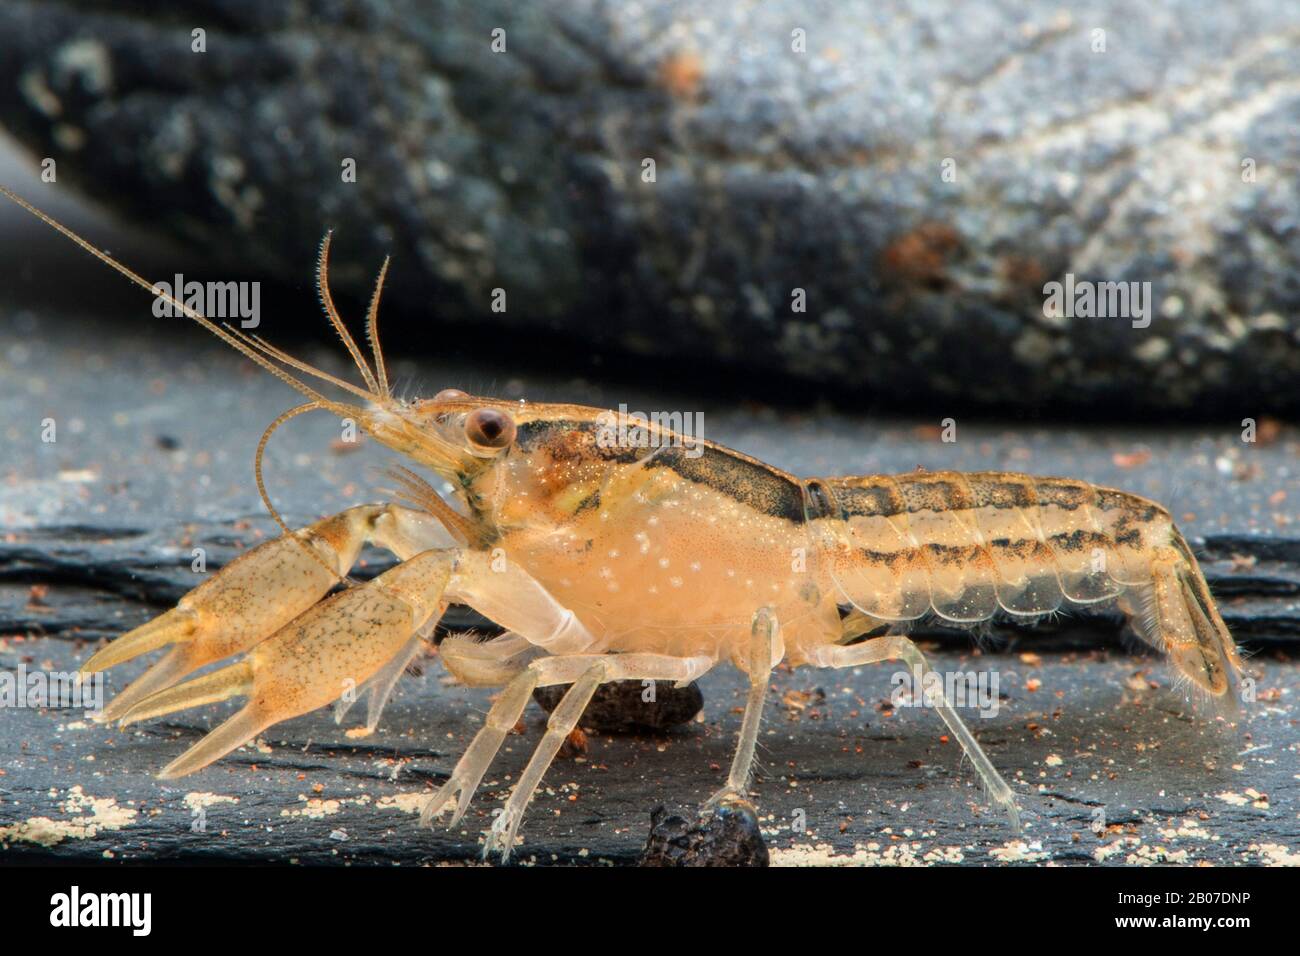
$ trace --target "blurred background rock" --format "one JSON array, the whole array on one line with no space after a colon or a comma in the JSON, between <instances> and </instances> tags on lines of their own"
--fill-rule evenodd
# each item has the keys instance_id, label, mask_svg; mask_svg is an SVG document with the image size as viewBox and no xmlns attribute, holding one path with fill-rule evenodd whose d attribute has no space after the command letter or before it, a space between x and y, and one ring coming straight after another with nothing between
<instances>
[{"instance_id":1,"label":"blurred background rock","mask_svg":"<svg viewBox=\"0 0 1300 956\"><path fill-rule=\"evenodd\" d=\"M1294 412L1300 399L1300 5L1286 0L1157 3L918 2L509 0L266 3L214 0L162 7L140 0L7 1L0 10L0 123L20 145L28 171L53 158L55 184L4 167L4 181L166 277L190 265L187 279L271 279L262 331L274 339L321 326L310 285L315 244L328 227L337 230L332 277L355 318L385 253L395 256L383 320L395 349L457 354L641 382L669 381L802 405L822 396L893 409L1002 407L1055 416L1195 415L1212 420ZM1142 330L1123 318L1057 318L1045 315L1043 286L1070 273L1082 280L1151 282L1152 324ZM110 222L76 213L74 190L139 230L134 245ZM0 207L0 237L27 243L37 226ZM103 268L79 259L68 278ZM92 281L135 295L109 275ZM505 290L505 312L492 311L496 289Z\"/></svg>"}]
</instances>

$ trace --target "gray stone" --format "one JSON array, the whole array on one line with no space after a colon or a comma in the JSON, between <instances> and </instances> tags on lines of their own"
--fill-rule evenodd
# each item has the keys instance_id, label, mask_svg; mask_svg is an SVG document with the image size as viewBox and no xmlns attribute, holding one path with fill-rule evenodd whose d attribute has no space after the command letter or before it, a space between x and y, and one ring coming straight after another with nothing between
<instances>
[{"instance_id":1,"label":"gray stone","mask_svg":"<svg viewBox=\"0 0 1300 956\"><path fill-rule=\"evenodd\" d=\"M938 0L903 4L797 0L738 6L730 0L416 2L408 0L275 4L214 0L166 15L147 5L9 0L0 10L0 122L36 156L56 158L60 177L158 234L183 238L226 274L272 276L300 286L309 274L313 245L328 226L339 230L334 276L350 303L362 302L381 256L394 254L388 320L427 334L431 317L460 346L482 354L504 348L502 335L466 334L492 323L523 353L538 346L602 353L627 377L659 377L670 360L677 376L743 374L754 391L807 398L826 391L901 406L985 403L1091 409L1104 415L1191 408L1233 419L1300 408L1300 53L1300 6L1281 0L1143 5L1107 0L1071 4ZM1044 286L1069 274L1086 281L1150 283L1150 327L1122 318L1053 318L1044 311ZM206 30L206 53L192 52L192 29ZM506 290L507 312L492 312L493 290ZM356 160L356 182L341 181L347 159ZM490 49L496 28L505 31L505 52ZM642 181L644 160L655 160L655 182ZM807 311L793 311L795 290L804 290Z\"/></svg>"},{"instance_id":2,"label":"gray stone","mask_svg":"<svg viewBox=\"0 0 1300 956\"><path fill-rule=\"evenodd\" d=\"M766 867L771 863L754 807L742 801L732 801L698 814L694 821L676 814L669 814L664 807L658 807L651 813L651 830L640 864L647 867L708 867L721 866Z\"/></svg>"},{"instance_id":3,"label":"gray stone","mask_svg":"<svg viewBox=\"0 0 1300 956\"><path fill-rule=\"evenodd\" d=\"M654 688L654 697L647 699L647 689L642 681L616 681L599 687L584 711L580 726L608 733L657 733L684 725L696 718L703 706L703 696L696 681L680 688L670 683L661 683ZM554 685L534 689L533 698L548 715L556 708L571 685Z\"/></svg>"}]
</instances>

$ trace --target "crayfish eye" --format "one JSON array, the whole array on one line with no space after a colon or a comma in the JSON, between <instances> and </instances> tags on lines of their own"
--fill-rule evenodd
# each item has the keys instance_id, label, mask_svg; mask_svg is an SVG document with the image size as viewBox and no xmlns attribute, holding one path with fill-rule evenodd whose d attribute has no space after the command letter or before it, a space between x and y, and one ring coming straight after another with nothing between
<instances>
[{"instance_id":1,"label":"crayfish eye","mask_svg":"<svg viewBox=\"0 0 1300 956\"><path fill-rule=\"evenodd\" d=\"M514 440L516 433L515 423L507 414L494 409L482 408L474 411L467 416L465 424L465 434L470 443L478 448L492 450L504 448Z\"/></svg>"},{"instance_id":2,"label":"crayfish eye","mask_svg":"<svg viewBox=\"0 0 1300 956\"><path fill-rule=\"evenodd\" d=\"M438 402L464 399L468 397L467 393L455 388L448 388L440 391L434 396L433 401Z\"/></svg>"}]
</instances>

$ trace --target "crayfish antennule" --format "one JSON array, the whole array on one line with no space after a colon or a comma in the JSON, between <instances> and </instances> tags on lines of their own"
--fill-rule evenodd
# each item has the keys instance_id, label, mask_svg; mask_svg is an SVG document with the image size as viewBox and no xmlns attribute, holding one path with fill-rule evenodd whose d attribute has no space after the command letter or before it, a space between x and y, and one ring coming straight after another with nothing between
<instances>
[{"instance_id":1,"label":"crayfish antennule","mask_svg":"<svg viewBox=\"0 0 1300 956\"><path fill-rule=\"evenodd\" d=\"M319 295L330 321L360 372L368 390L376 396L381 394L377 380L365 360L360 350L343 321L334 302L329 285L328 271L329 253L332 235L332 231L326 233L321 245L317 271Z\"/></svg>"},{"instance_id":2,"label":"crayfish antennule","mask_svg":"<svg viewBox=\"0 0 1300 956\"><path fill-rule=\"evenodd\" d=\"M391 398L390 386L385 362L378 334L378 307L391 258L386 256L378 276L367 313L366 332L373 358L380 393L384 399Z\"/></svg>"}]
</instances>

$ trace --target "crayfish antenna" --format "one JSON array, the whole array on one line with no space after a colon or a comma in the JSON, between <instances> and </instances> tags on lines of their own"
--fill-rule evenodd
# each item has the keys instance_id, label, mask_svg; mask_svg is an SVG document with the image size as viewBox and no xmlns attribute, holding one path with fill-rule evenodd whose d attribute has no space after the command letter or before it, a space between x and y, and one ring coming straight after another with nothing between
<instances>
[{"instance_id":1,"label":"crayfish antenna","mask_svg":"<svg viewBox=\"0 0 1300 956\"><path fill-rule=\"evenodd\" d=\"M385 397L373 375L362 359L360 351L342 323L328 290L327 275L328 235L323 246L320 276L323 301L332 321L361 370L369 391L358 388L294 358L243 332L214 322L164 289L152 283L1 184L0 193L69 239L84 250L137 285L164 301L175 310L199 324L212 334L309 399L345 417L365 416L363 408L331 400L276 363L273 358L299 371L338 386L359 398L385 403Z\"/></svg>"},{"instance_id":2,"label":"crayfish antenna","mask_svg":"<svg viewBox=\"0 0 1300 956\"><path fill-rule=\"evenodd\" d=\"M300 380L295 378L225 329L169 293L161 289L92 244L6 187L0 184L0 193L72 241L84 250L136 284L168 303L171 307L195 321L228 345L240 352L299 392L330 407L347 408L339 403L332 402Z\"/></svg>"}]
</instances>

